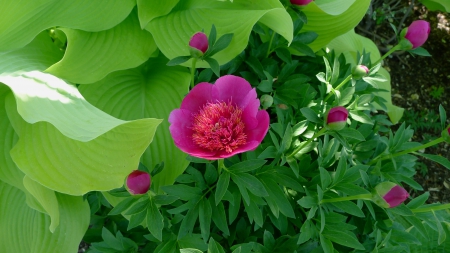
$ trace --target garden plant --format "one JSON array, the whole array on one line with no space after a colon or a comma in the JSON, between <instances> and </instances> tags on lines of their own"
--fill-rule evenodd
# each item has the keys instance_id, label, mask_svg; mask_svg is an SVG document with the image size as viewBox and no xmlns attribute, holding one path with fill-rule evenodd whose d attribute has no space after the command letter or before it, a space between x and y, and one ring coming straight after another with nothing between
<instances>
[{"instance_id":1,"label":"garden plant","mask_svg":"<svg viewBox=\"0 0 450 253\"><path fill-rule=\"evenodd\" d=\"M430 57L423 46L431 32L427 20L417 20L399 29L393 26L396 44L382 55L371 40L355 33L354 29L366 14L371 4L371 0L174 0L20 1L4 0L0 5L0 253L66 253L84 251L92 253L135 252L181 253L312 252L444 252L450 248L450 204L441 203L427 204L429 194L413 178L418 157L423 157L450 169L450 161L438 154L427 154L427 148L442 142L450 142L450 127L444 107L438 105L435 126L442 133L425 143L412 142L413 129L400 121L405 110L392 104L389 72L382 67L383 60L394 52L404 51L417 57ZM450 11L446 0L424 0L424 4Z\"/></svg>"}]
</instances>

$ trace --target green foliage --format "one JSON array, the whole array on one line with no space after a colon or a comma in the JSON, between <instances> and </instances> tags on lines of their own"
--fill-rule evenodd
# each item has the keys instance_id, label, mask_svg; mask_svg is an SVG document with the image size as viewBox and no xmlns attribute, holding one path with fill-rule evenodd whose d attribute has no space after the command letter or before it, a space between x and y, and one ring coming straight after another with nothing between
<instances>
[{"instance_id":1,"label":"green foliage","mask_svg":"<svg viewBox=\"0 0 450 253\"><path fill-rule=\"evenodd\" d=\"M401 118L404 109L393 106L391 99L389 75L377 62L380 56L374 43L354 33L353 29L365 14L371 0L317 1L298 9L277 0L259 1L238 0L230 1L194 0L97 2L89 4L64 1L7 1L0 12L0 180L0 252L75 252L81 240L89 244L88 252L212 252L419 252L423 250L440 250L448 244L446 222L450 218L441 205L426 205L427 193L395 208L385 209L372 202L372 190L379 183L389 181L422 192L422 187L412 179L417 167L415 152L423 146L410 141L415 129L426 128L441 132L446 126L446 113L441 105L438 114L419 115L411 112L405 113L405 122L394 132L389 128ZM262 143L254 150L215 162L188 156L177 148L170 134L168 119L170 112L179 107L191 83L211 82L224 75L240 75L252 84L270 116L270 128ZM152 174L152 184L149 193L133 197L122 187L126 176L136 168ZM204 30L208 34L209 49L197 64L198 69L187 70L191 65L188 42L193 33ZM346 127L339 131L326 130L324 122L326 111L335 106L344 106L350 112ZM358 63L370 68L368 75L358 80L352 79L351 70ZM442 165L450 169L449 161L438 155L417 154ZM432 96L441 96L437 87ZM389 117L377 111L388 112Z\"/></svg>"}]
</instances>

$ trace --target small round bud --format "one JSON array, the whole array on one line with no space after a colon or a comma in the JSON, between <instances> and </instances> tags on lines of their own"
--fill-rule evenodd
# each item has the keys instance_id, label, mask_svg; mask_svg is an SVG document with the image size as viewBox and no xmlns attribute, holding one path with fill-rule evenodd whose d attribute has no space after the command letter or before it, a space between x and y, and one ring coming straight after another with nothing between
<instances>
[{"instance_id":1,"label":"small round bud","mask_svg":"<svg viewBox=\"0 0 450 253\"><path fill-rule=\"evenodd\" d=\"M136 170L134 170L134 171L130 173L126 180L126 189L128 190L131 195L135 195L144 194L149 190L151 183L151 176L147 173L142 171Z\"/></svg>"},{"instance_id":2,"label":"small round bud","mask_svg":"<svg viewBox=\"0 0 450 253\"><path fill-rule=\"evenodd\" d=\"M409 193L405 189L398 185L394 183L390 182L382 182L374 188L372 200L381 207L388 208L392 208L397 206L401 204L409 197Z\"/></svg>"},{"instance_id":3,"label":"small round bud","mask_svg":"<svg viewBox=\"0 0 450 253\"><path fill-rule=\"evenodd\" d=\"M207 51L209 46L208 43L208 38L206 34L202 32L196 32L191 38L189 42L190 50L192 56L197 58L201 56Z\"/></svg>"},{"instance_id":4,"label":"small round bud","mask_svg":"<svg viewBox=\"0 0 450 253\"><path fill-rule=\"evenodd\" d=\"M348 111L345 107L339 106L331 109L328 113L326 117L326 127L331 130L338 131L342 129L346 126L346 124L348 116Z\"/></svg>"},{"instance_id":5,"label":"small round bud","mask_svg":"<svg viewBox=\"0 0 450 253\"><path fill-rule=\"evenodd\" d=\"M313 1L311 0L290 0L291 4L300 6L304 6L310 3L311 2Z\"/></svg>"},{"instance_id":6,"label":"small round bud","mask_svg":"<svg viewBox=\"0 0 450 253\"><path fill-rule=\"evenodd\" d=\"M364 77L369 73L369 69L366 66L362 65L358 65L354 67L352 71L352 78L356 80L358 80Z\"/></svg>"}]
</instances>

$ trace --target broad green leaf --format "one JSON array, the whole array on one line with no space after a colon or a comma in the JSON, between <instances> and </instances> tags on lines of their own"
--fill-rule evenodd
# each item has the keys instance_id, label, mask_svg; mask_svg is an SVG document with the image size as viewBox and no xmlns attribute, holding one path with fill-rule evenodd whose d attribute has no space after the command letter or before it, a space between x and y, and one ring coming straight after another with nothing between
<instances>
[{"instance_id":1,"label":"broad green leaf","mask_svg":"<svg viewBox=\"0 0 450 253\"><path fill-rule=\"evenodd\" d=\"M163 1L157 0L137 0L138 12L140 24L142 29L144 29L151 20L158 17L166 15L173 9L180 0L167 0Z\"/></svg>"},{"instance_id":2,"label":"broad green leaf","mask_svg":"<svg viewBox=\"0 0 450 253\"><path fill-rule=\"evenodd\" d=\"M110 73L114 71L137 67L146 61L157 48L150 33L140 28L136 11L133 11L125 20L118 25L108 30L97 32L89 32L66 28L59 28L67 35L68 45L62 60L48 68L46 72L54 75L71 82L81 84L92 83L100 80Z\"/></svg>"},{"instance_id":3,"label":"broad green leaf","mask_svg":"<svg viewBox=\"0 0 450 253\"><path fill-rule=\"evenodd\" d=\"M49 215L51 219L51 223L49 229L53 233L58 226L60 221L60 217L58 201L54 191L51 190L32 180L26 175L23 180L24 186L27 190L38 202L42 208L44 212ZM32 207L28 200L28 206Z\"/></svg>"},{"instance_id":4,"label":"broad green leaf","mask_svg":"<svg viewBox=\"0 0 450 253\"><path fill-rule=\"evenodd\" d=\"M49 0L30 1L24 0L4 0L0 12L0 51L5 51L22 47L32 41L34 37L42 31L48 28L58 26L94 32L109 29L116 25L126 18L136 4L135 0L110 1L108 0L86 1L58 0L59 1Z\"/></svg>"},{"instance_id":5,"label":"broad green leaf","mask_svg":"<svg viewBox=\"0 0 450 253\"><path fill-rule=\"evenodd\" d=\"M308 23L304 25L301 31L304 32L311 31L317 33L318 38L308 45L310 47L316 52L327 45L330 41L338 36L343 34L354 28L360 21L366 13L367 10L371 1L369 0L350 0L332 1L328 0L326 1L319 1L319 3L313 2L304 7L302 10L308 19ZM336 9L336 5L340 5L340 7Z\"/></svg>"},{"instance_id":6,"label":"broad green leaf","mask_svg":"<svg viewBox=\"0 0 450 253\"><path fill-rule=\"evenodd\" d=\"M17 253L31 252L38 253L76 252L83 236L88 227L90 217L89 206L87 202L82 200L82 197L76 197L55 193L59 204L60 223L53 233L48 229L51 222L49 217L28 207L25 203L25 195L18 189L0 181L0 208L2 214L0 217L0 252Z\"/></svg>"},{"instance_id":7,"label":"broad green leaf","mask_svg":"<svg viewBox=\"0 0 450 253\"><path fill-rule=\"evenodd\" d=\"M204 30L208 35L213 24L217 29L217 38L228 33L233 33L233 39L228 47L214 56L221 66L228 62L244 50L248 43L249 36L252 29L256 22L260 22L284 37L290 42L293 36L293 26L291 18L281 3L276 0L256 1L240 0L236 0L232 2L226 1L194 0L182 0L166 15L154 18L150 21L146 27L152 34L158 47L167 58L172 59L178 56L189 55L189 49L188 44L191 37L194 33ZM209 67L207 63L203 61L198 61L196 67ZM191 66L191 61L182 64L185 66ZM234 23L239 19L239 25L229 25Z\"/></svg>"},{"instance_id":8,"label":"broad green leaf","mask_svg":"<svg viewBox=\"0 0 450 253\"><path fill-rule=\"evenodd\" d=\"M148 62L136 68L112 73L102 80L96 83L80 86L79 90L87 100L98 108L118 118L125 120L133 120L150 117L160 118L165 119L158 128L152 143L147 149L142 157L142 161L145 166L150 169L161 162L164 161L164 170L152 179L152 186L157 192L161 186L171 184L185 169L189 162L185 159L186 155L174 145L172 137L169 131L169 124L167 121L169 115L172 110L180 106L182 98L187 94L190 80L190 75L183 67L169 67L165 65L168 59L162 58L150 58Z\"/></svg>"},{"instance_id":9,"label":"broad green leaf","mask_svg":"<svg viewBox=\"0 0 450 253\"><path fill-rule=\"evenodd\" d=\"M441 11L450 12L450 2L447 0L420 0L420 2L424 5L431 11L437 11L437 10Z\"/></svg>"},{"instance_id":10,"label":"broad green leaf","mask_svg":"<svg viewBox=\"0 0 450 253\"><path fill-rule=\"evenodd\" d=\"M121 187L127 174L137 167L140 157L151 141L155 130L161 120L154 119L145 119L128 122L120 120L108 115L86 102L75 87L49 74L40 72L60 57L54 52L48 37L41 34L35 41L22 49L5 53L0 58L0 81L13 91L2 101L5 105L9 120L20 138L17 143L11 151L11 156L17 166L31 179L50 189L73 195L80 195L93 190L108 190ZM43 58L39 57L44 54L41 49L49 54Z\"/></svg>"}]
</instances>

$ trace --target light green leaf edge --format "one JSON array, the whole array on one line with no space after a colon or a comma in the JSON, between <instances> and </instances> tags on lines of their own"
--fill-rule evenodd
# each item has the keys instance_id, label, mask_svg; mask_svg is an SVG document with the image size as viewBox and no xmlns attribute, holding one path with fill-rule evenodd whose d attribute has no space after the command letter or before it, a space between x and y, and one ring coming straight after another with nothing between
<instances>
[{"instance_id":1,"label":"light green leaf edge","mask_svg":"<svg viewBox=\"0 0 450 253\"><path fill-rule=\"evenodd\" d=\"M0 12L0 51L5 51L20 48L31 42L35 36L45 29L57 26L66 27L94 32L109 29L116 25L125 19L136 4L136 0L123 0L119 1L101 0L92 1L52 0L41 0L37 1L21 0L3 0Z\"/></svg>"},{"instance_id":2,"label":"light green leaf edge","mask_svg":"<svg viewBox=\"0 0 450 253\"><path fill-rule=\"evenodd\" d=\"M167 15L176 5L180 0L167 0L163 1L159 0L137 0L138 12L139 19L140 23L142 29L144 29L152 19L162 16Z\"/></svg>"},{"instance_id":3,"label":"light green leaf edge","mask_svg":"<svg viewBox=\"0 0 450 253\"><path fill-rule=\"evenodd\" d=\"M234 33L232 41L228 47L214 56L221 66L228 62L244 50L248 43L250 33L255 23L259 21L281 35L290 43L293 37L293 26L291 18L279 1L275 0L258 1L238 0L231 2L226 2L206 0L183 0L167 15L152 19L146 27L152 34L158 47L165 56L170 59L180 56L189 55L189 48L188 44L191 36L195 33L203 30L208 35L213 24L216 26L218 38L223 35L229 33ZM210 68L206 61L197 61L197 67L206 68ZM191 66L191 60L181 65L187 66Z\"/></svg>"},{"instance_id":4,"label":"light green leaf edge","mask_svg":"<svg viewBox=\"0 0 450 253\"><path fill-rule=\"evenodd\" d=\"M334 15L327 13L327 11L333 13L332 9L328 8L335 5L326 6L327 8L323 10L314 2L312 2L303 8L302 10L307 17L308 23L302 28L301 32L306 32L311 31L317 33L318 35L317 39L308 45L315 52L326 46L330 41L354 28L361 20L365 14L370 4L370 0L343 0L337 1L344 6L348 6L348 3L355 2L345 11L338 15Z\"/></svg>"},{"instance_id":5,"label":"light green leaf edge","mask_svg":"<svg viewBox=\"0 0 450 253\"><path fill-rule=\"evenodd\" d=\"M426 6L430 11L435 11L439 10L441 11L450 12L450 1L446 0L420 0L420 2Z\"/></svg>"},{"instance_id":6,"label":"light green leaf edge","mask_svg":"<svg viewBox=\"0 0 450 253\"><path fill-rule=\"evenodd\" d=\"M143 155L142 160L145 166L151 170L160 162L164 162L164 167L163 171L152 178L152 188L159 193L159 188L164 185L169 185L173 183L176 177L182 173L189 163L186 159L187 155L176 147L169 131L169 124L167 120L171 111L179 107L183 98L188 92L190 76L186 69L182 67L169 67L164 64L168 60L162 56L158 58L150 58L148 62L136 68L112 73L99 82L87 85L80 85L79 90L88 101L105 112L123 120L133 120L150 117L161 118L163 121L157 130L153 141Z\"/></svg>"},{"instance_id":7,"label":"light green leaf edge","mask_svg":"<svg viewBox=\"0 0 450 253\"><path fill-rule=\"evenodd\" d=\"M99 32L88 32L66 28L59 29L66 34L68 41L68 45L63 59L55 64L49 67L46 72L71 82L81 84L92 83L100 80L110 73L114 71L137 67L146 61L157 48L152 36L150 33L140 28L137 12L133 11L125 20L118 25L108 30Z\"/></svg>"},{"instance_id":8,"label":"light green leaf edge","mask_svg":"<svg viewBox=\"0 0 450 253\"><path fill-rule=\"evenodd\" d=\"M89 206L87 202L83 201L81 197L77 197L60 194L56 194L57 201L59 202L60 224L53 233L48 228L50 225L50 218L46 215L30 208L26 205L24 193L17 188L0 181L0 210L2 215L0 215L0 252L17 253L31 252L34 253L47 253L76 252L80 242L88 227L90 218Z\"/></svg>"},{"instance_id":9,"label":"light green leaf edge","mask_svg":"<svg viewBox=\"0 0 450 253\"><path fill-rule=\"evenodd\" d=\"M326 47L328 51L334 50L338 54L344 54L346 61L354 66L357 64L356 59L357 52L363 52L364 49L366 53L370 53L370 57L373 64L381 57L379 51L377 47L372 40L369 39L355 33L353 29L348 32L342 35L337 37L329 43ZM380 96L386 100L387 112L390 119L392 123L397 124L402 117L403 116L404 108L399 107L392 104L391 91L391 81L390 74L384 68L380 68L378 73L384 77L387 81L374 81L378 84L378 88L383 89L389 92L380 92L376 95ZM381 109L381 106L376 108Z\"/></svg>"}]
</instances>

